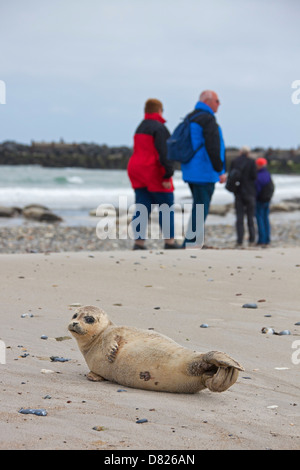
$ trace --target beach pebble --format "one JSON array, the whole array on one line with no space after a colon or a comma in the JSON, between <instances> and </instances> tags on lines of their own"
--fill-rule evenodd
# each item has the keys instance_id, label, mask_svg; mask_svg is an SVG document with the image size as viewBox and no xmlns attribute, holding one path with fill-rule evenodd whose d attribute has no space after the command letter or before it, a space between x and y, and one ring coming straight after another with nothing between
<instances>
[{"instance_id":1,"label":"beach pebble","mask_svg":"<svg viewBox=\"0 0 300 470\"><path fill-rule=\"evenodd\" d=\"M34 317L34 315L33 314L25 313L26 314L22 314L21 317L21 318L30 317Z\"/></svg>"},{"instance_id":2,"label":"beach pebble","mask_svg":"<svg viewBox=\"0 0 300 470\"><path fill-rule=\"evenodd\" d=\"M208 328L208 324L204 323L200 325L200 328Z\"/></svg>"},{"instance_id":3,"label":"beach pebble","mask_svg":"<svg viewBox=\"0 0 300 470\"><path fill-rule=\"evenodd\" d=\"M266 407L269 409L277 409L278 407L278 405L270 405Z\"/></svg>"},{"instance_id":4,"label":"beach pebble","mask_svg":"<svg viewBox=\"0 0 300 470\"><path fill-rule=\"evenodd\" d=\"M47 416L47 411L44 409L34 409L28 408L30 409L25 409L21 408L19 411L19 413L24 414L33 414L39 416Z\"/></svg>"},{"instance_id":5,"label":"beach pebble","mask_svg":"<svg viewBox=\"0 0 300 470\"><path fill-rule=\"evenodd\" d=\"M300 322L296 322L295 325L296 326L300 326Z\"/></svg>"},{"instance_id":6,"label":"beach pebble","mask_svg":"<svg viewBox=\"0 0 300 470\"><path fill-rule=\"evenodd\" d=\"M94 426L92 429L96 431L103 431L106 429L102 426Z\"/></svg>"},{"instance_id":7,"label":"beach pebble","mask_svg":"<svg viewBox=\"0 0 300 470\"><path fill-rule=\"evenodd\" d=\"M127 390L123 389L118 389L117 392L127 392Z\"/></svg>"},{"instance_id":8,"label":"beach pebble","mask_svg":"<svg viewBox=\"0 0 300 470\"><path fill-rule=\"evenodd\" d=\"M288 330L284 330L280 332L279 331L278 335L291 335L291 332Z\"/></svg>"},{"instance_id":9,"label":"beach pebble","mask_svg":"<svg viewBox=\"0 0 300 470\"><path fill-rule=\"evenodd\" d=\"M257 308L257 304L255 303L247 303L245 304L241 307L246 308L250 308L255 309Z\"/></svg>"},{"instance_id":10,"label":"beach pebble","mask_svg":"<svg viewBox=\"0 0 300 470\"><path fill-rule=\"evenodd\" d=\"M50 360L53 362L65 362L70 361L70 359L66 359L62 357L52 356L51 355Z\"/></svg>"},{"instance_id":11,"label":"beach pebble","mask_svg":"<svg viewBox=\"0 0 300 470\"><path fill-rule=\"evenodd\" d=\"M48 339L48 336L44 335L43 336L42 334L41 339L46 340Z\"/></svg>"},{"instance_id":12,"label":"beach pebble","mask_svg":"<svg viewBox=\"0 0 300 470\"><path fill-rule=\"evenodd\" d=\"M140 419L136 421L136 424L140 424L148 422L148 420L146 419Z\"/></svg>"}]
</instances>

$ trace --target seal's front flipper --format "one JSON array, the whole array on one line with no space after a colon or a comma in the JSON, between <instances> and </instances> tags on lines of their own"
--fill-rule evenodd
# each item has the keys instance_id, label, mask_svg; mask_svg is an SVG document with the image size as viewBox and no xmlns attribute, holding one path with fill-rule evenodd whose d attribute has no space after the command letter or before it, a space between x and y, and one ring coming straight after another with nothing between
<instances>
[{"instance_id":1,"label":"seal's front flipper","mask_svg":"<svg viewBox=\"0 0 300 470\"><path fill-rule=\"evenodd\" d=\"M115 361L116 357L120 347L122 338L118 335L117 335L109 346L108 348L108 352L106 356L109 362L112 363Z\"/></svg>"},{"instance_id":2,"label":"seal's front flipper","mask_svg":"<svg viewBox=\"0 0 300 470\"><path fill-rule=\"evenodd\" d=\"M243 371L244 369L239 363L225 353L216 351L210 351L202 356L202 360L205 364L207 369L203 374L202 378L203 384L213 392L221 392L226 390L236 382L238 375L239 371Z\"/></svg>"},{"instance_id":3,"label":"seal's front flipper","mask_svg":"<svg viewBox=\"0 0 300 470\"><path fill-rule=\"evenodd\" d=\"M98 375L95 373L91 371L86 375L87 379L91 381L96 382L104 381L105 379L99 375Z\"/></svg>"}]
</instances>

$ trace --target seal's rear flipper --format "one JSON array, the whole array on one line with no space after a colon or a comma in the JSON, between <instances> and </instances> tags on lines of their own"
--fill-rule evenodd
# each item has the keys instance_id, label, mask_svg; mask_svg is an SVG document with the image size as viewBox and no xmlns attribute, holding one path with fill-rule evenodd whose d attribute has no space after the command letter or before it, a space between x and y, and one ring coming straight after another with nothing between
<instances>
[{"instance_id":1,"label":"seal's rear flipper","mask_svg":"<svg viewBox=\"0 0 300 470\"><path fill-rule=\"evenodd\" d=\"M232 367L240 371L244 371L244 368L235 360L229 356L225 353L217 351L211 351L203 355L202 360L209 364L216 365L214 366L221 367Z\"/></svg>"},{"instance_id":2,"label":"seal's rear flipper","mask_svg":"<svg viewBox=\"0 0 300 470\"><path fill-rule=\"evenodd\" d=\"M202 361L206 364L207 371L203 373L202 380L204 385L212 391L215 392L221 392L226 390L235 383L238 377L239 371L243 371L244 369L239 363L225 353L217 351L210 351L202 356Z\"/></svg>"}]
</instances>

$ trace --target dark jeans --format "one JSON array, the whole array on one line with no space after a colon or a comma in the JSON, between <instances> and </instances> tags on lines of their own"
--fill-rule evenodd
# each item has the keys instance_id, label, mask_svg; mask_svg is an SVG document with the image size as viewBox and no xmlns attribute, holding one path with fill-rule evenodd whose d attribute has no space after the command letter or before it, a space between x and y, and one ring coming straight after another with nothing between
<instances>
[{"instance_id":1,"label":"dark jeans","mask_svg":"<svg viewBox=\"0 0 300 470\"><path fill-rule=\"evenodd\" d=\"M265 245L270 243L270 226L269 219L270 203L268 202L261 202L257 201L256 204L256 217L258 229L258 244L262 244Z\"/></svg>"},{"instance_id":2,"label":"dark jeans","mask_svg":"<svg viewBox=\"0 0 300 470\"><path fill-rule=\"evenodd\" d=\"M147 238L146 235L148 220L154 205L159 205L159 224L163 233L164 238L167 239L174 238L174 210L169 209L174 203L174 196L173 192L151 192L144 188L140 188L135 190L135 204L143 206L144 207L137 207L132 220L132 226L134 233L134 239L143 240ZM164 204L166 209L164 211Z\"/></svg>"},{"instance_id":3,"label":"dark jeans","mask_svg":"<svg viewBox=\"0 0 300 470\"><path fill-rule=\"evenodd\" d=\"M247 215L247 222L249 234L249 243L253 243L255 240L255 227L254 223L255 209L256 201L254 196L236 194L235 197L236 222L237 238L237 243L242 245L244 237L244 216Z\"/></svg>"},{"instance_id":4,"label":"dark jeans","mask_svg":"<svg viewBox=\"0 0 300 470\"><path fill-rule=\"evenodd\" d=\"M198 233L196 225L197 220L196 213L196 204L203 204L204 214L204 221L205 221L209 212L210 203L214 192L215 187L215 183L202 183L204 184L189 183L189 186L192 193L193 199L193 204L192 208L190 224L191 224L191 229L193 233ZM187 233L184 243L184 247L187 242L194 242L197 237L189 238Z\"/></svg>"}]
</instances>

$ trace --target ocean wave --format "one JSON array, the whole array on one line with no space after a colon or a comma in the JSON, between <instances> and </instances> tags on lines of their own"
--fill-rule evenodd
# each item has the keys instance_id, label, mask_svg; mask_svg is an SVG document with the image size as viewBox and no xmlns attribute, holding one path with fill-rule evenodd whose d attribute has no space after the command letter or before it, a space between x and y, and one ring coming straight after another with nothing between
<instances>
[{"instance_id":1,"label":"ocean wave","mask_svg":"<svg viewBox=\"0 0 300 470\"><path fill-rule=\"evenodd\" d=\"M4 167L0 177L0 205L23 207L29 204L40 203L54 210L88 210L95 209L101 204L111 204L119 206L119 196L127 196L128 205L134 204L134 192L130 185L127 174L125 170L94 170L68 169L24 168ZM284 199L300 197L300 176L274 175L275 189L273 202L278 202ZM174 177L175 193L175 202L182 204L191 202L191 193L189 187L182 179L181 172L176 171ZM211 204L228 204L234 201L233 195L227 191L223 185L217 183ZM30 185L28 178L33 179Z\"/></svg>"},{"instance_id":2,"label":"ocean wave","mask_svg":"<svg viewBox=\"0 0 300 470\"><path fill-rule=\"evenodd\" d=\"M84 179L79 176L58 176L54 178L55 183L60 184L80 184L80 185L84 184Z\"/></svg>"},{"instance_id":3,"label":"ocean wave","mask_svg":"<svg viewBox=\"0 0 300 470\"><path fill-rule=\"evenodd\" d=\"M134 195L132 190L123 190L118 193L115 189L111 189L63 188L26 188L19 187L15 188L0 188L0 205L7 206L25 207L26 205L38 203L44 205L53 210L90 210L96 208L101 204L112 204L118 207L119 196L126 196L129 204L133 204Z\"/></svg>"}]
</instances>

